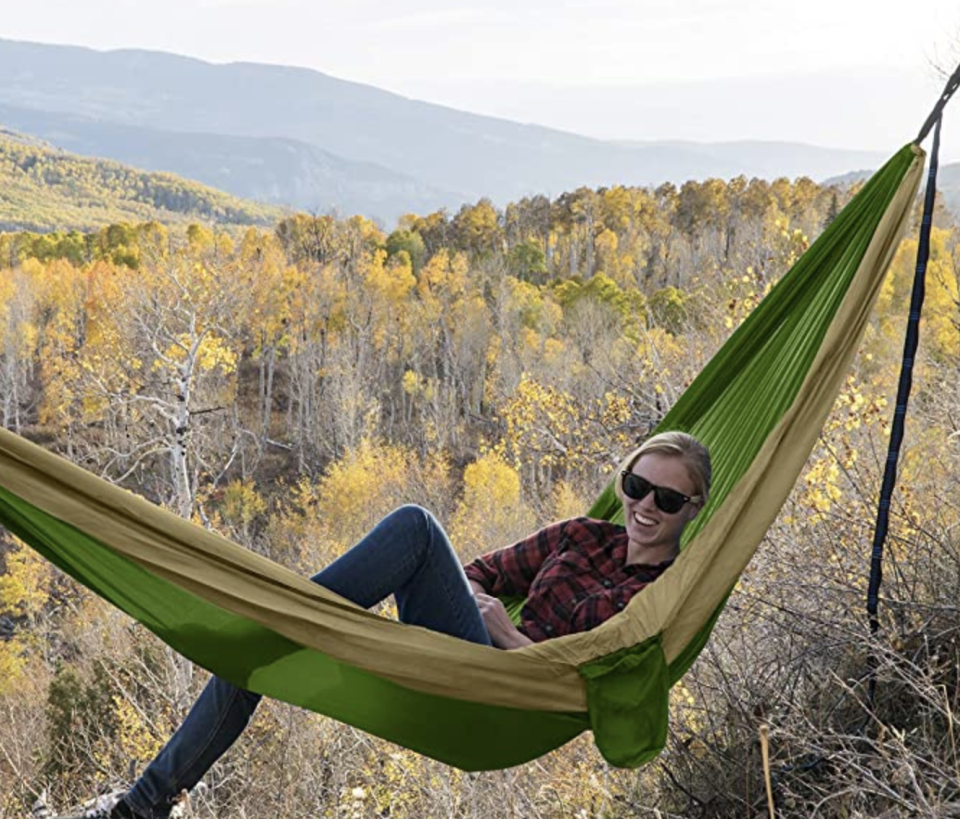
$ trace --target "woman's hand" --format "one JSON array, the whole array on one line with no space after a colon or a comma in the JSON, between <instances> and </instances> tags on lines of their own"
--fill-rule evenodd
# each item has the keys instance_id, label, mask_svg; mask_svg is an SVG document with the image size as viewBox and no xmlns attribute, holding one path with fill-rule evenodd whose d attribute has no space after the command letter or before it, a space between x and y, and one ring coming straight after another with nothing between
<instances>
[{"instance_id":1,"label":"woman's hand","mask_svg":"<svg viewBox=\"0 0 960 819\"><path fill-rule=\"evenodd\" d=\"M496 647L504 649L513 649L532 644L534 642L518 630L510 619L501 601L497 598L482 592L475 592L475 598L480 612L492 642Z\"/></svg>"}]
</instances>

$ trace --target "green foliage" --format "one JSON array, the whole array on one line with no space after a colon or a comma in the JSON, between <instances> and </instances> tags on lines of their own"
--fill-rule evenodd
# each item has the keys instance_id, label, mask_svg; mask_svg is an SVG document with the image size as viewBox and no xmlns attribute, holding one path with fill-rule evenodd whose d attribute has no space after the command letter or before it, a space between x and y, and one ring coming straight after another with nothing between
<instances>
[{"instance_id":1,"label":"green foliage","mask_svg":"<svg viewBox=\"0 0 960 819\"><path fill-rule=\"evenodd\" d=\"M397 229L388 236L385 245L386 250L389 258L396 256L401 253L406 253L414 274L418 274L426 258L426 246L421 236L416 231Z\"/></svg>"},{"instance_id":2,"label":"green foliage","mask_svg":"<svg viewBox=\"0 0 960 819\"><path fill-rule=\"evenodd\" d=\"M661 327L676 335L683 331L687 321L687 304L689 297L681 290L673 286L669 286L655 291L650 297L648 306L650 320L653 326Z\"/></svg>"},{"instance_id":3,"label":"green foliage","mask_svg":"<svg viewBox=\"0 0 960 819\"><path fill-rule=\"evenodd\" d=\"M159 257L164 254L169 238L167 230L161 223L151 221L143 223L115 222L96 231L84 232L79 231L42 233L23 231L15 233L0 233L0 263L13 268L30 258L45 263L57 260L64 260L77 267L96 261L107 261L117 265L135 268L139 265L141 249L145 247Z\"/></svg>"},{"instance_id":4,"label":"green foliage","mask_svg":"<svg viewBox=\"0 0 960 819\"><path fill-rule=\"evenodd\" d=\"M643 320L646 312L646 300L643 295L634 289L625 291L612 280L603 274L598 274L584 283L580 283L575 280L562 281L553 289L559 303L568 310L575 310L586 303L594 302L610 308L619 318L625 331L634 332Z\"/></svg>"},{"instance_id":5,"label":"green foliage","mask_svg":"<svg viewBox=\"0 0 960 819\"><path fill-rule=\"evenodd\" d=\"M110 679L102 665L97 665L90 679L86 679L73 667L64 664L58 670L50 684L47 700L47 723L49 756L46 761L46 775L54 779L76 777L79 771L86 769L91 747L113 738L117 732L112 701L113 689Z\"/></svg>"},{"instance_id":6,"label":"green foliage","mask_svg":"<svg viewBox=\"0 0 960 819\"><path fill-rule=\"evenodd\" d=\"M511 274L522 280L537 283L541 283L545 280L547 272L546 257L539 244L532 240L527 240L514 246L507 255L507 266Z\"/></svg>"}]
</instances>

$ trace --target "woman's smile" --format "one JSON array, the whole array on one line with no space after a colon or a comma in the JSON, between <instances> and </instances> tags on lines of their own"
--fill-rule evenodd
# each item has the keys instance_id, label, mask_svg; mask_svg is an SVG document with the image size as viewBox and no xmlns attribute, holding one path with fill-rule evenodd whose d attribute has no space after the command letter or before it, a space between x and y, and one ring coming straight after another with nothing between
<instances>
[{"instance_id":1,"label":"woman's smile","mask_svg":"<svg viewBox=\"0 0 960 819\"><path fill-rule=\"evenodd\" d=\"M679 541L685 524L694 517L699 510L699 505L693 502L684 503L677 512L665 513L656 504L656 490L652 488L639 500L628 496L624 498L626 528L629 541L627 562L657 564L675 557L679 550ZM693 496L697 491L684 460L680 457L661 453L651 452L640 457L630 470L655 487L671 489L684 495Z\"/></svg>"}]
</instances>

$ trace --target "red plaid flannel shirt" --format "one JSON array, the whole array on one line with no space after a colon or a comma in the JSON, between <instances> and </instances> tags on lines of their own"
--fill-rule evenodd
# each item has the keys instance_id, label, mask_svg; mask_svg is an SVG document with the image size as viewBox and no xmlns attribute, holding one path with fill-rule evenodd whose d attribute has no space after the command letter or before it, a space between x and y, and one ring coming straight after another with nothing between
<instances>
[{"instance_id":1,"label":"red plaid flannel shirt","mask_svg":"<svg viewBox=\"0 0 960 819\"><path fill-rule=\"evenodd\" d=\"M658 578L674 561L669 561L656 565L635 564L625 565L628 540L624 526L600 520L577 518L553 524L509 547L484 555L464 567L467 577L480 585L492 596L519 596L528 598L522 610L519 630L536 642L562 635L590 630L624 608L633 595Z\"/></svg>"}]
</instances>

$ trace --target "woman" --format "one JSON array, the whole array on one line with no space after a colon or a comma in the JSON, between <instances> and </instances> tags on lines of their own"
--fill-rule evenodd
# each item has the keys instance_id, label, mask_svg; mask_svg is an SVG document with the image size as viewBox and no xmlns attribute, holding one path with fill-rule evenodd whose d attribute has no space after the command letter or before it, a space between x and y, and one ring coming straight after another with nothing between
<instances>
[{"instance_id":1,"label":"woman","mask_svg":"<svg viewBox=\"0 0 960 819\"><path fill-rule=\"evenodd\" d=\"M366 608L394 594L400 620L481 644L513 649L565 634L589 630L624 608L631 597L662 574L679 554L681 533L707 501L711 477L709 454L704 446L687 433L669 432L652 437L622 462L615 490L624 507L624 526L582 517L553 524L509 547L483 556L462 568L443 530L430 513L416 506L405 506L388 515L361 541L312 580ZM128 819L167 817L182 792L190 789L242 733L261 697L214 676L208 684L179 729L126 794L105 801L83 816ZM519 627L512 623L499 597L511 595L526 598Z\"/></svg>"}]
</instances>

